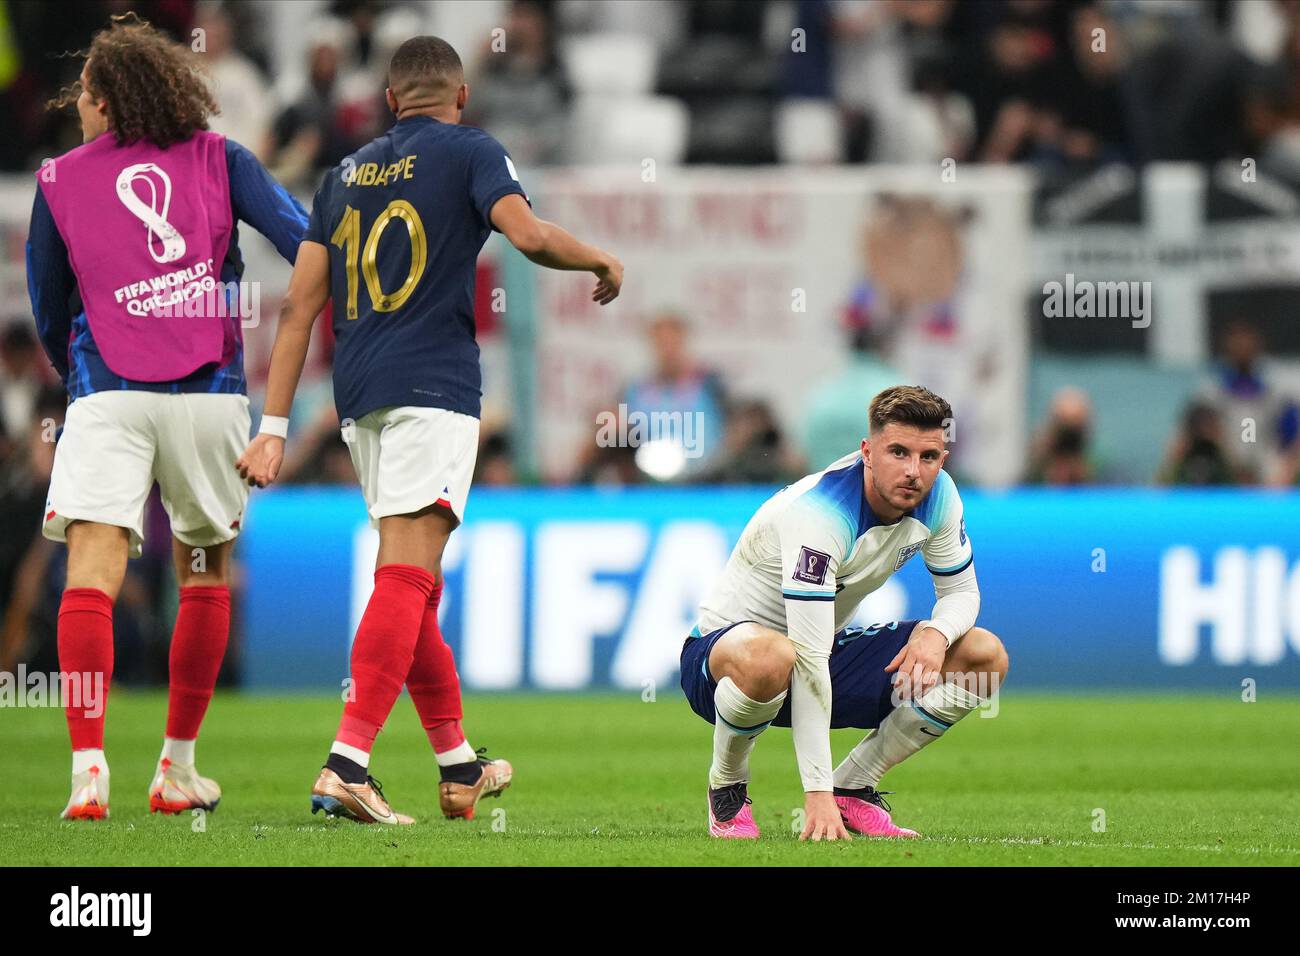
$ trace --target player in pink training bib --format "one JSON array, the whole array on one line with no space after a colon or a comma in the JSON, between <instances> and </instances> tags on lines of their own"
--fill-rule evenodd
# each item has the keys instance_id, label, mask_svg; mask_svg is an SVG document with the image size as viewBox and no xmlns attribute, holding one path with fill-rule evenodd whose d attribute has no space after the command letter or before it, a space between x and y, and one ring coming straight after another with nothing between
<instances>
[{"instance_id":1,"label":"player in pink training bib","mask_svg":"<svg viewBox=\"0 0 1300 956\"><path fill-rule=\"evenodd\" d=\"M55 455L43 526L44 536L68 544L67 581L57 622L60 671L78 676L66 711L72 746L72 792L63 817L94 820L108 815L109 767L104 752L104 713L113 666L113 609L130 556L142 553L145 503L156 481L171 525L179 604L170 650L168 714L163 748L148 795L151 811L172 813L216 807L222 790L195 770L195 744L224 656L230 624L229 561L240 528L248 490L228 466L249 435L241 321L251 300L242 295L242 260L234 238L235 222L245 221L264 234L291 263L307 221L304 209L276 184L247 149L207 129L207 117L217 109L193 54L131 14L94 36L75 98L85 143L41 167L28 240L29 291L41 341L72 399Z\"/></svg>"}]
</instances>

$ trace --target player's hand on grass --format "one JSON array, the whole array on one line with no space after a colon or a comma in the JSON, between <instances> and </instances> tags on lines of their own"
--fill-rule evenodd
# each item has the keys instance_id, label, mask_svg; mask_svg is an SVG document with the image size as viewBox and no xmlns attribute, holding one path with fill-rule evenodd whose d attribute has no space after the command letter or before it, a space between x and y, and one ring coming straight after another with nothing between
<instances>
[{"instance_id":1,"label":"player's hand on grass","mask_svg":"<svg viewBox=\"0 0 1300 956\"><path fill-rule=\"evenodd\" d=\"M592 294L592 300L598 304L605 305L614 300L619 294L623 279L623 265L617 258L610 256L608 262L593 271L598 280Z\"/></svg>"},{"instance_id":2,"label":"player's hand on grass","mask_svg":"<svg viewBox=\"0 0 1300 956\"><path fill-rule=\"evenodd\" d=\"M930 626L915 631L908 642L885 668L885 673L894 673L893 686L902 698L918 698L937 684L947 649L947 643L942 633Z\"/></svg>"},{"instance_id":3,"label":"player's hand on grass","mask_svg":"<svg viewBox=\"0 0 1300 956\"><path fill-rule=\"evenodd\" d=\"M823 841L852 840L852 836L844 825L841 814L831 791L812 791L805 794L805 824L799 836L800 840Z\"/></svg>"},{"instance_id":4,"label":"player's hand on grass","mask_svg":"<svg viewBox=\"0 0 1300 956\"><path fill-rule=\"evenodd\" d=\"M285 440L275 435L267 434L259 434L250 443L242 455L236 460L235 465L241 476L249 485L264 488L271 484L277 476L284 458Z\"/></svg>"}]
</instances>

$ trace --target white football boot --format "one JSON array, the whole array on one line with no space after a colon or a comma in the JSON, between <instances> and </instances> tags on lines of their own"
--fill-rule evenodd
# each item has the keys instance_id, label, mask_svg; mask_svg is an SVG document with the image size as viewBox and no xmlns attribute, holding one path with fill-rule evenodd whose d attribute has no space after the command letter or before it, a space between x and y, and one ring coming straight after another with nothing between
<instances>
[{"instance_id":1,"label":"white football boot","mask_svg":"<svg viewBox=\"0 0 1300 956\"><path fill-rule=\"evenodd\" d=\"M71 796L67 805L61 814L61 818L67 820L81 819L88 820L106 819L109 815L109 774L96 765L73 775Z\"/></svg>"},{"instance_id":2,"label":"white football boot","mask_svg":"<svg viewBox=\"0 0 1300 956\"><path fill-rule=\"evenodd\" d=\"M194 766L174 763L169 758L162 758L159 762L155 776L149 788L150 813L162 812L175 815L195 808L210 811L215 809L221 798L221 789L215 781L198 775Z\"/></svg>"}]
</instances>

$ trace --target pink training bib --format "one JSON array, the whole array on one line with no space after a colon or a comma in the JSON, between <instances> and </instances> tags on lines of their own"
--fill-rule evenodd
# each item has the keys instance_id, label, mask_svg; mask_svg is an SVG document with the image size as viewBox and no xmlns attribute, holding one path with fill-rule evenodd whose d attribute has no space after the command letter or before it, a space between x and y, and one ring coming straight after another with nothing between
<instances>
[{"instance_id":1,"label":"pink training bib","mask_svg":"<svg viewBox=\"0 0 1300 956\"><path fill-rule=\"evenodd\" d=\"M182 379L206 364L222 361L224 334L231 308L221 290L221 272L233 227L224 137L200 130L187 141L162 149L144 140L124 147L109 132L43 166L36 176L68 251L94 340L109 369L126 379L154 382Z\"/></svg>"}]
</instances>

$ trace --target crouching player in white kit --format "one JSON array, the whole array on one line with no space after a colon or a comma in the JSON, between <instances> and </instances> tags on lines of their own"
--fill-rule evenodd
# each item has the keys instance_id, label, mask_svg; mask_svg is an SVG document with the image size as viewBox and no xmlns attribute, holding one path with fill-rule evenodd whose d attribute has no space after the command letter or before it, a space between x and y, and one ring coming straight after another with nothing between
<instances>
[{"instance_id":1,"label":"crouching player in white kit","mask_svg":"<svg viewBox=\"0 0 1300 956\"><path fill-rule=\"evenodd\" d=\"M713 760L709 776L709 831L716 838L753 838L760 835L750 810L748 757L759 734L770 725L791 727L807 805L801 839L851 839L848 831L871 836L911 837L918 834L894 824L877 787L883 773L937 738L982 702L979 690L996 689L1008 670L1008 657L998 638L975 624L980 599L957 487L941 467L947 455L944 427L952 418L949 403L922 387L896 386L877 394L869 409L870 435L856 452L789 486L764 503L745 528L681 653L682 686L695 713L715 724ZM919 551L934 580L937 599L929 620L845 629L861 602ZM832 727L876 728L832 771L829 731Z\"/></svg>"}]
</instances>

